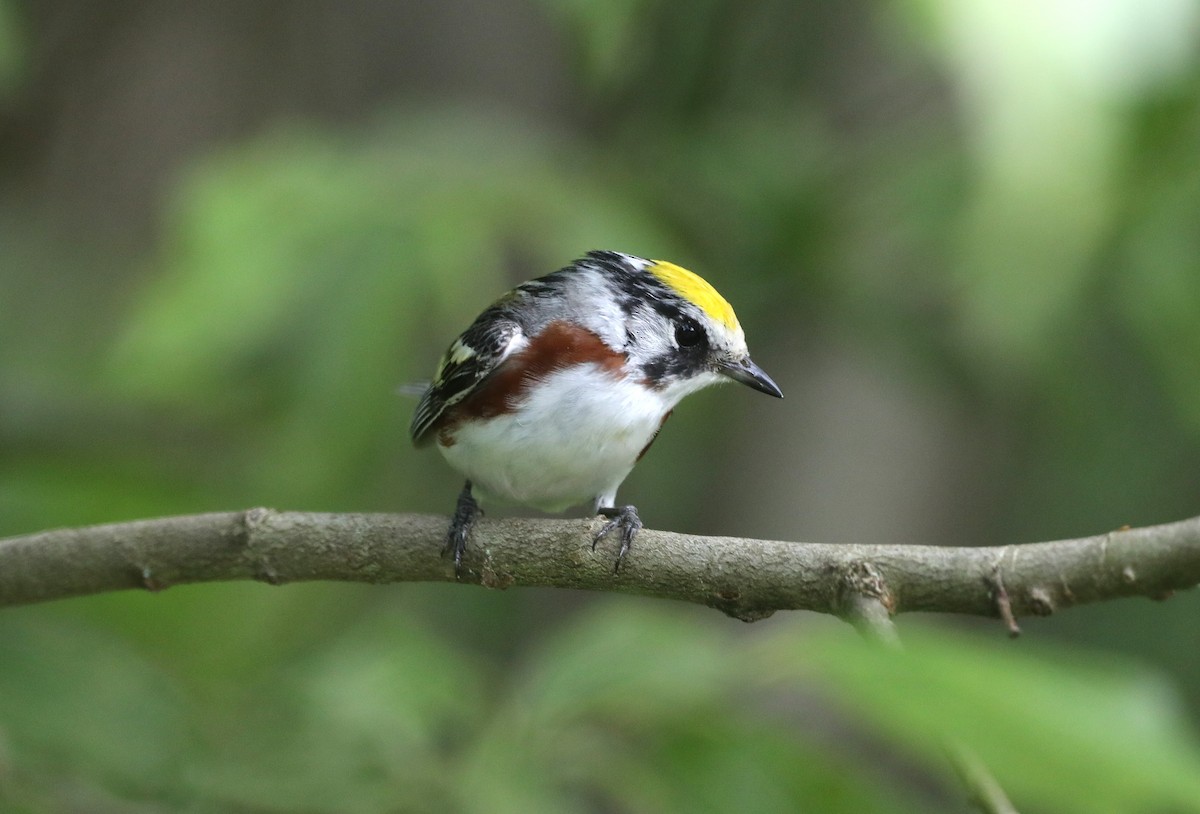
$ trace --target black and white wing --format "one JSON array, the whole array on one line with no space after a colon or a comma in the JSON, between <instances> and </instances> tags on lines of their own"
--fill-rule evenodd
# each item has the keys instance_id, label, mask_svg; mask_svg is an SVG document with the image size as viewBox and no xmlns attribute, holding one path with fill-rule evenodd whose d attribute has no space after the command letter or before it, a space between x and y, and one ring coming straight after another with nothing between
<instances>
[{"instance_id":1,"label":"black and white wing","mask_svg":"<svg viewBox=\"0 0 1200 814\"><path fill-rule=\"evenodd\" d=\"M433 382L424 393L416 409L410 430L414 444L419 447L427 444L433 439L439 420L448 409L468 396L508 357L526 344L524 332L518 323L494 307L484 312L467 330L450 345L440 362Z\"/></svg>"}]
</instances>

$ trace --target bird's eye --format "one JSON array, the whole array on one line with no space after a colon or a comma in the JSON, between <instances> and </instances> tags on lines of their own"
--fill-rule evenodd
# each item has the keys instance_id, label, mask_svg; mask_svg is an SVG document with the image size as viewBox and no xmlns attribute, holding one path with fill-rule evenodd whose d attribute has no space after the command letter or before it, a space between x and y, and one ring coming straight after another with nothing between
<instances>
[{"instance_id":1,"label":"bird's eye","mask_svg":"<svg viewBox=\"0 0 1200 814\"><path fill-rule=\"evenodd\" d=\"M702 329L696 321L689 317L683 317L676 323L675 330L675 338L678 345L682 348L693 347L699 344L704 338L704 333Z\"/></svg>"}]
</instances>

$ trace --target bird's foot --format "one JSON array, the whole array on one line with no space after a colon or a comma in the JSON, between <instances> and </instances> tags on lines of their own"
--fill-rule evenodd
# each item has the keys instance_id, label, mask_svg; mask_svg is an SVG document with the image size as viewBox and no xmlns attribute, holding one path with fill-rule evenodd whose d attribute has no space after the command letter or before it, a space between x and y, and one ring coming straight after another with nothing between
<instances>
[{"instance_id":1,"label":"bird's foot","mask_svg":"<svg viewBox=\"0 0 1200 814\"><path fill-rule=\"evenodd\" d=\"M453 556L456 579L461 579L462 561L471 529L483 512L473 496L471 482L467 481L458 497L455 509L447 535L446 542L441 556Z\"/></svg>"},{"instance_id":2,"label":"bird's foot","mask_svg":"<svg viewBox=\"0 0 1200 814\"><path fill-rule=\"evenodd\" d=\"M618 573L624 558L629 551L633 540L643 525L634 506L628 505L621 507L602 507L597 510L598 514L611 519L594 535L592 547L594 551L598 542L612 531L619 529L621 543L616 561L614 565L614 573Z\"/></svg>"}]
</instances>

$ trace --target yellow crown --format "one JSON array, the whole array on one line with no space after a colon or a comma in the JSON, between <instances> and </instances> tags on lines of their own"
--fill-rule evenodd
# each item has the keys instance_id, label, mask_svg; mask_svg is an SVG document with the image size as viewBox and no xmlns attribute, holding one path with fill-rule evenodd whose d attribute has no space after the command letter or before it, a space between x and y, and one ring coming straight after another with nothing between
<instances>
[{"instance_id":1,"label":"yellow crown","mask_svg":"<svg viewBox=\"0 0 1200 814\"><path fill-rule=\"evenodd\" d=\"M695 273L667 261L654 260L648 270L683 298L693 303L712 319L723 324L731 331L739 329L739 323L732 307L708 282Z\"/></svg>"}]
</instances>

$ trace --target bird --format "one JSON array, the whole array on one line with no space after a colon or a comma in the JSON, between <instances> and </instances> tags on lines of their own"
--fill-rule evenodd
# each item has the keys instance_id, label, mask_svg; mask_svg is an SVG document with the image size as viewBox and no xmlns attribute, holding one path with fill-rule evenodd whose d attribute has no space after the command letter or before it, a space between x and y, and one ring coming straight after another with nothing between
<instances>
[{"instance_id":1,"label":"bird","mask_svg":"<svg viewBox=\"0 0 1200 814\"><path fill-rule=\"evenodd\" d=\"M482 512L480 503L503 502L556 513L591 500L594 512L608 520L593 537L592 548L615 530L621 542L613 570L617 573L643 523L635 506L617 504L617 489L644 455L681 398L721 381L736 381L779 399L784 394L769 375L751 360L743 331L732 307L704 278L673 263L598 249L556 271L517 286L490 305L448 347L414 411L409 433L417 449L434 443L448 464L466 478L447 532L443 555L452 558L459 579L471 529Z\"/></svg>"}]
</instances>

